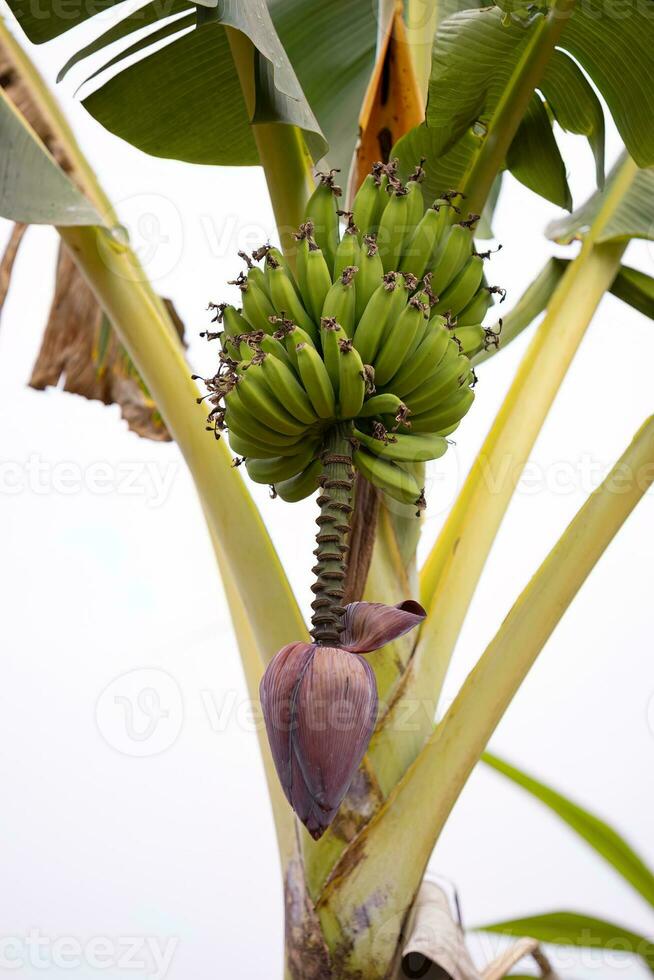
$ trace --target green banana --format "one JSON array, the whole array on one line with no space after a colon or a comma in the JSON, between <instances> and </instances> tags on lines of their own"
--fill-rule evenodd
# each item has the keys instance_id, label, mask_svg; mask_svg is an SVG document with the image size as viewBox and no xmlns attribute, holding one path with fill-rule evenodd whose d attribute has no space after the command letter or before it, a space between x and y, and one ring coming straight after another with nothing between
<instances>
[{"instance_id":1,"label":"green banana","mask_svg":"<svg viewBox=\"0 0 654 980\"><path fill-rule=\"evenodd\" d=\"M400 413L406 413L406 407L399 397L392 393L389 392L381 394L375 395L365 401L359 412L359 417L365 418L384 415L391 415L396 416Z\"/></svg>"},{"instance_id":2,"label":"green banana","mask_svg":"<svg viewBox=\"0 0 654 980\"><path fill-rule=\"evenodd\" d=\"M486 286L483 284L474 297L462 311L457 315L457 323L462 326L482 323L487 312L493 303L493 297Z\"/></svg>"},{"instance_id":3,"label":"green banana","mask_svg":"<svg viewBox=\"0 0 654 980\"><path fill-rule=\"evenodd\" d=\"M310 239L308 245L308 252L306 256L306 274L307 282L304 294L308 303L309 311L315 323L319 324L326 297L332 285L332 279L328 265L322 252L314 241Z\"/></svg>"},{"instance_id":4,"label":"green banana","mask_svg":"<svg viewBox=\"0 0 654 980\"><path fill-rule=\"evenodd\" d=\"M287 480L301 473L312 461L316 451L316 443L312 442L305 445L300 452L293 456L280 456L266 459L256 458L246 458L246 467L248 474L253 481L260 484L268 485Z\"/></svg>"},{"instance_id":5,"label":"green banana","mask_svg":"<svg viewBox=\"0 0 654 980\"><path fill-rule=\"evenodd\" d=\"M483 261L479 256L473 255L466 263L463 268L440 296L439 301L434 307L434 313L443 313L448 310L455 317L475 296L483 277Z\"/></svg>"},{"instance_id":6,"label":"green banana","mask_svg":"<svg viewBox=\"0 0 654 980\"><path fill-rule=\"evenodd\" d=\"M352 340L339 340L339 388L338 417L344 419L355 418L359 413L364 401L366 390L364 366L358 351L353 345Z\"/></svg>"},{"instance_id":7,"label":"green banana","mask_svg":"<svg viewBox=\"0 0 654 980\"><path fill-rule=\"evenodd\" d=\"M275 315L275 310L268 296L256 282L246 279L241 286L243 314L255 330L262 330L267 333L272 333L272 328L268 317Z\"/></svg>"},{"instance_id":8,"label":"green banana","mask_svg":"<svg viewBox=\"0 0 654 980\"><path fill-rule=\"evenodd\" d=\"M283 343L276 336L264 335L259 342L259 349L265 353L270 354L277 357L290 367L294 368L295 366L292 359Z\"/></svg>"},{"instance_id":9,"label":"green banana","mask_svg":"<svg viewBox=\"0 0 654 980\"><path fill-rule=\"evenodd\" d=\"M418 415L411 415L411 432L424 432L439 433L460 421L469 410L474 400L474 391L465 385L431 411L422 413Z\"/></svg>"},{"instance_id":10,"label":"green banana","mask_svg":"<svg viewBox=\"0 0 654 980\"><path fill-rule=\"evenodd\" d=\"M252 364L239 379L234 391L227 396L230 401L235 394L234 405L242 403L244 411L268 427L280 433L292 436L302 434L306 429L306 425L297 420L281 403L272 393L258 364Z\"/></svg>"},{"instance_id":11,"label":"green banana","mask_svg":"<svg viewBox=\"0 0 654 980\"><path fill-rule=\"evenodd\" d=\"M481 324L463 326L459 326L458 322L452 330L452 336L458 342L461 352L470 358L485 348L487 340L487 332Z\"/></svg>"},{"instance_id":12,"label":"green banana","mask_svg":"<svg viewBox=\"0 0 654 980\"><path fill-rule=\"evenodd\" d=\"M339 225L335 197L341 196L342 190L334 183L334 176L339 170L333 170L328 173L317 174L319 182L308 202L306 208L306 219L312 221L314 228L313 235L328 264L329 268L333 268L336 251L339 240Z\"/></svg>"},{"instance_id":13,"label":"green banana","mask_svg":"<svg viewBox=\"0 0 654 980\"><path fill-rule=\"evenodd\" d=\"M431 288L434 294L439 297L447 287L458 274L472 254L473 240L472 235L468 227L460 223L452 226L442 240L436 255L431 264L433 271L431 283Z\"/></svg>"},{"instance_id":14,"label":"green banana","mask_svg":"<svg viewBox=\"0 0 654 980\"><path fill-rule=\"evenodd\" d=\"M318 458L308 465L302 472L291 478L274 484L274 489L277 495L286 502L296 502L306 498L315 492L319 485L319 481L322 470L322 463Z\"/></svg>"},{"instance_id":15,"label":"green banana","mask_svg":"<svg viewBox=\"0 0 654 980\"><path fill-rule=\"evenodd\" d=\"M263 332L259 331L243 335L238 339L239 343L238 347L240 359L243 363L252 361L258 349L258 342L252 340L253 337L257 337ZM235 338L236 343L237 338Z\"/></svg>"},{"instance_id":16,"label":"green banana","mask_svg":"<svg viewBox=\"0 0 654 980\"><path fill-rule=\"evenodd\" d=\"M298 344L302 343L306 343L314 346L312 337L308 333L291 321L283 317L279 317L274 320L279 325L273 337L282 343L285 347L293 368L297 370L297 356L296 349Z\"/></svg>"},{"instance_id":17,"label":"green banana","mask_svg":"<svg viewBox=\"0 0 654 980\"><path fill-rule=\"evenodd\" d=\"M412 273L420 279L430 266L441 236L447 227L444 223L443 216L445 212L437 209L437 205L434 205L425 212L414 231L412 237L405 245L403 254L400 264L400 270Z\"/></svg>"},{"instance_id":18,"label":"green banana","mask_svg":"<svg viewBox=\"0 0 654 980\"><path fill-rule=\"evenodd\" d=\"M339 323L333 318L326 317L321 319L321 340L323 360L336 397L338 398L340 370L340 356L339 341L348 340L347 335Z\"/></svg>"},{"instance_id":19,"label":"green banana","mask_svg":"<svg viewBox=\"0 0 654 980\"><path fill-rule=\"evenodd\" d=\"M385 272L399 269L404 242L413 231L413 227L409 224L410 218L410 203L407 189L399 181L392 184L392 192L388 203L382 215L379 225L377 240Z\"/></svg>"},{"instance_id":20,"label":"green banana","mask_svg":"<svg viewBox=\"0 0 654 980\"><path fill-rule=\"evenodd\" d=\"M468 383L470 375L470 362L464 355L459 355L450 359L423 385L406 395L405 400L414 416L436 408L451 393Z\"/></svg>"},{"instance_id":21,"label":"green banana","mask_svg":"<svg viewBox=\"0 0 654 980\"><path fill-rule=\"evenodd\" d=\"M401 301L405 299L404 286L399 280L399 276L393 271L384 276L382 282L376 289L366 307L357 325L354 335L354 341L364 363L373 363L383 337L388 319L398 304L396 298L394 302L395 294L399 292Z\"/></svg>"},{"instance_id":22,"label":"green banana","mask_svg":"<svg viewBox=\"0 0 654 980\"><path fill-rule=\"evenodd\" d=\"M350 338L354 330L355 318L355 307L356 297L354 279L358 269L354 267L347 267L330 288L325 298L322 311L322 318L334 318L343 328Z\"/></svg>"},{"instance_id":23,"label":"green banana","mask_svg":"<svg viewBox=\"0 0 654 980\"><path fill-rule=\"evenodd\" d=\"M375 383L381 386L385 385L401 368L419 330L426 321L426 311L428 307L419 294L409 300L401 314L395 321L390 323L382 344L374 362L375 376Z\"/></svg>"},{"instance_id":24,"label":"green banana","mask_svg":"<svg viewBox=\"0 0 654 980\"><path fill-rule=\"evenodd\" d=\"M283 268L295 291L297 296L301 301L303 293L300 286L297 281L293 271L284 254L275 246L266 245L255 251L252 256L258 260L265 259L265 274L266 282L270 283L270 274L273 269L279 267ZM269 286L269 291L272 299L272 292Z\"/></svg>"},{"instance_id":25,"label":"green banana","mask_svg":"<svg viewBox=\"0 0 654 980\"><path fill-rule=\"evenodd\" d=\"M307 258L313 234L313 224L310 220L299 226L298 231L293 234L296 245L295 261L296 269L296 277L302 296L308 296L308 291Z\"/></svg>"},{"instance_id":26,"label":"green banana","mask_svg":"<svg viewBox=\"0 0 654 980\"><path fill-rule=\"evenodd\" d=\"M280 454L285 447L297 445L301 435L283 435L265 426L249 412L238 411L233 392L226 397L226 406L224 424L229 431L246 440L279 449Z\"/></svg>"},{"instance_id":27,"label":"green banana","mask_svg":"<svg viewBox=\"0 0 654 980\"><path fill-rule=\"evenodd\" d=\"M242 315L236 308L229 304L225 304L222 308L221 315L223 325L226 333L233 337L239 336L252 330L252 326Z\"/></svg>"},{"instance_id":28,"label":"green banana","mask_svg":"<svg viewBox=\"0 0 654 980\"><path fill-rule=\"evenodd\" d=\"M425 208L421 185L425 175L425 170L422 168L426 158L422 158L409 178L406 185L408 202L408 232L404 240L405 246L408 239L412 236L415 229L424 214Z\"/></svg>"},{"instance_id":29,"label":"green banana","mask_svg":"<svg viewBox=\"0 0 654 980\"><path fill-rule=\"evenodd\" d=\"M296 347L298 366L301 380L317 416L324 419L333 419L335 415L335 393L327 369L321 357L312 345L300 344Z\"/></svg>"},{"instance_id":30,"label":"green banana","mask_svg":"<svg viewBox=\"0 0 654 980\"><path fill-rule=\"evenodd\" d=\"M292 371L278 359L264 354L261 359L261 368L270 388L286 409L295 419L309 425L316 423L316 414L313 409L308 395Z\"/></svg>"},{"instance_id":31,"label":"green banana","mask_svg":"<svg viewBox=\"0 0 654 980\"><path fill-rule=\"evenodd\" d=\"M250 257L243 251L239 251L238 254L245 262L247 266L247 271L246 275L249 282L255 283L270 299L265 273L259 266L254 265Z\"/></svg>"},{"instance_id":32,"label":"green banana","mask_svg":"<svg viewBox=\"0 0 654 980\"><path fill-rule=\"evenodd\" d=\"M409 393L422 386L433 374L444 358L450 342L454 350L458 353L458 347L451 341L447 328L441 324L435 323L432 327L430 322L430 328L422 342L409 362L405 362L397 374L391 378L387 386L394 393L406 401L406 397Z\"/></svg>"},{"instance_id":33,"label":"green banana","mask_svg":"<svg viewBox=\"0 0 654 980\"><path fill-rule=\"evenodd\" d=\"M373 294L380 284L384 275L383 264L377 248L375 236L369 235L364 237L359 256L359 270L356 277L355 320L358 324Z\"/></svg>"},{"instance_id":34,"label":"green banana","mask_svg":"<svg viewBox=\"0 0 654 980\"><path fill-rule=\"evenodd\" d=\"M236 362L240 360L240 335L237 337L230 337L225 331L221 335L221 342L222 350L226 356Z\"/></svg>"},{"instance_id":35,"label":"green banana","mask_svg":"<svg viewBox=\"0 0 654 980\"><path fill-rule=\"evenodd\" d=\"M353 215L353 220L359 231L359 235L361 239L375 229L379 207L379 189L380 179L371 173L366 176L355 196L352 207Z\"/></svg>"},{"instance_id":36,"label":"green banana","mask_svg":"<svg viewBox=\"0 0 654 980\"><path fill-rule=\"evenodd\" d=\"M287 446L274 446L243 437L232 431L228 433L230 447L234 453L245 458L261 458L268 459L275 458L279 456L296 456L299 450L300 443Z\"/></svg>"},{"instance_id":37,"label":"green banana","mask_svg":"<svg viewBox=\"0 0 654 980\"><path fill-rule=\"evenodd\" d=\"M318 340L317 328L298 297L294 287L285 269L281 265L276 264L276 260L269 255L267 258L270 289L273 303L278 314L286 317L294 322L309 334L314 342Z\"/></svg>"},{"instance_id":38,"label":"green banana","mask_svg":"<svg viewBox=\"0 0 654 980\"><path fill-rule=\"evenodd\" d=\"M355 429L354 436L370 451L384 459L392 460L396 462L424 462L439 458L447 451L448 443L443 437L431 434L389 435L385 438L377 438Z\"/></svg>"},{"instance_id":39,"label":"green banana","mask_svg":"<svg viewBox=\"0 0 654 980\"><path fill-rule=\"evenodd\" d=\"M393 498L404 504L414 504L420 506L423 498L422 492L415 478L398 464L375 455L362 448L355 450L353 454L353 464L367 480Z\"/></svg>"},{"instance_id":40,"label":"green banana","mask_svg":"<svg viewBox=\"0 0 654 980\"><path fill-rule=\"evenodd\" d=\"M342 217L347 217L347 225L336 251L333 272L333 280L335 281L342 275L346 268L353 267L359 267L360 261L360 248L358 236L358 229L353 221L352 212L338 211L338 215Z\"/></svg>"}]
</instances>

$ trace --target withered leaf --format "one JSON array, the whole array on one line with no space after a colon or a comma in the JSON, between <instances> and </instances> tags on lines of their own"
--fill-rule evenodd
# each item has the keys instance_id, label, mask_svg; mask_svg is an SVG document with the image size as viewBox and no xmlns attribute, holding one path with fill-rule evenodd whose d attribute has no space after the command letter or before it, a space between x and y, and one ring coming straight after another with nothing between
<instances>
[{"instance_id":1,"label":"withered leaf","mask_svg":"<svg viewBox=\"0 0 654 980\"><path fill-rule=\"evenodd\" d=\"M15 223L5 250L0 261L0 315L1 315L5 300L8 292L15 260L17 256L20 245L26 230L27 226L19 223Z\"/></svg>"},{"instance_id":2,"label":"withered leaf","mask_svg":"<svg viewBox=\"0 0 654 980\"><path fill-rule=\"evenodd\" d=\"M170 441L171 437L145 385L83 278L64 248L60 246L57 265L55 291L41 347L30 381L31 386L38 389L58 385L63 377L65 390L107 404L118 404L130 429L143 437L158 441ZM62 168L72 179L76 179L75 168L63 145L11 56L11 51L0 42L0 85L40 138ZM13 267L25 227L16 224L0 264L0 313L8 291ZM164 300L178 334L183 342L183 325L169 301Z\"/></svg>"},{"instance_id":3,"label":"withered leaf","mask_svg":"<svg viewBox=\"0 0 654 980\"><path fill-rule=\"evenodd\" d=\"M41 347L29 382L32 387L38 389L59 385L62 379L64 390L91 399L97 399L108 405L117 404L130 429L142 437L157 441L170 441L171 437L145 385L66 249L60 246L54 295ZM171 303L165 300L181 339L183 335L183 326Z\"/></svg>"}]
</instances>

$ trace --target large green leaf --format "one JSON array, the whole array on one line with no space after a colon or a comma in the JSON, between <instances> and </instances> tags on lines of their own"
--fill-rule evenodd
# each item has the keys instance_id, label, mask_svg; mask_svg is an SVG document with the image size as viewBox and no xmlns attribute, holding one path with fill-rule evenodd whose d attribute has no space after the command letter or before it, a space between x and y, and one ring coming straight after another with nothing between
<instances>
[{"instance_id":1,"label":"large green leaf","mask_svg":"<svg viewBox=\"0 0 654 980\"><path fill-rule=\"evenodd\" d=\"M358 136L358 121L360 109L374 63L377 26L376 3L342 0L271 0L270 8L273 21L309 102L329 143L328 159L331 166L340 168L344 176L349 168Z\"/></svg>"},{"instance_id":2,"label":"large green leaf","mask_svg":"<svg viewBox=\"0 0 654 980\"><path fill-rule=\"evenodd\" d=\"M611 292L616 296L649 318L654 319L654 278L634 268L623 265L611 286Z\"/></svg>"},{"instance_id":3,"label":"large green leaf","mask_svg":"<svg viewBox=\"0 0 654 980\"><path fill-rule=\"evenodd\" d=\"M261 89L265 107L260 114L267 121L296 125L303 130L309 149L316 160L324 155L327 145L275 30L264 0L252 0L247 5L226 0L217 8L198 17L197 30L174 40L112 78L83 102L88 111L108 129L152 155L179 159L194 163L251 164L258 160L245 103L225 29L230 27L240 31L252 41L254 48L252 68L256 78L265 82ZM255 118L260 105L257 97Z\"/></svg>"},{"instance_id":4,"label":"large green leaf","mask_svg":"<svg viewBox=\"0 0 654 980\"><path fill-rule=\"evenodd\" d=\"M553 133L550 118L544 104L538 95L534 94L524 117L508 151L506 163L513 176L530 189L560 207L570 210L572 206L572 200L566 174L566 169Z\"/></svg>"},{"instance_id":5,"label":"large green leaf","mask_svg":"<svg viewBox=\"0 0 654 980\"><path fill-rule=\"evenodd\" d=\"M605 136L605 125L602 107L592 87L573 60L562 51L557 49L552 56L542 81L539 87L554 118L564 131L586 136L595 159L597 187L604 185Z\"/></svg>"},{"instance_id":6,"label":"large green leaf","mask_svg":"<svg viewBox=\"0 0 654 980\"><path fill-rule=\"evenodd\" d=\"M600 242L627 240L631 238L654 239L654 166L639 171L630 189L615 210L599 237ZM607 196L624 158L620 157L608 177L606 187L593 195L579 208L570 215L550 223L545 232L549 238L561 244L567 244L584 236Z\"/></svg>"},{"instance_id":7,"label":"large green leaf","mask_svg":"<svg viewBox=\"0 0 654 980\"><path fill-rule=\"evenodd\" d=\"M227 37L222 25L210 23L180 38L119 73L84 101L85 107L104 127L142 150L155 156L179 159L199 164L252 165L258 164L258 156L241 88L234 67Z\"/></svg>"},{"instance_id":8,"label":"large green leaf","mask_svg":"<svg viewBox=\"0 0 654 980\"><path fill-rule=\"evenodd\" d=\"M57 37L68 30L96 15L102 13L119 4L123 0L69 0L64 4L38 5L29 0L11 0L9 6L28 39L37 45Z\"/></svg>"},{"instance_id":9,"label":"large green leaf","mask_svg":"<svg viewBox=\"0 0 654 980\"><path fill-rule=\"evenodd\" d=\"M487 751L482 758L485 763L533 795L553 811L591 846L600 855L654 907L654 875L639 856L622 837L605 822L546 785Z\"/></svg>"},{"instance_id":10,"label":"large green leaf","mask_svg":"<svg viewBox=\"0 0 654 980\"><path fill-rule=\"evenodd\" d=\"M226 26L240 32L253 43L252 77L266 81L261 87L262 112L266 120L297 126L302 130L315 161L325 154L327 144L275 29L265 0L251 0L247 5L233 0L207 0L198 6L197 36L177 36L186 25L173 19L178 8L173 0L166 0L163 4L147 6L142 17L133 13L68 60L63 70L112 42L153 23L164 22L161 27L139 40L129 53L146 49L146 55L126 70L127 79L117 74L84 102L88 110L106 127L150 154L200 163L249 164L258 162L239 80L225 33ZM12 0L11 6L28 37L36 42L55 37L113 3L79 4L75 1L64 13L53 2L47 12L18 0ZM165 48L151 52L153 45L170 35L174 38ZM116 55L109 64L116 65L122 56Z\"/></svg>"},{"instance_id":11,"label":"large green leaf","mask_svg":"<svg viewBox=\"0 0 654 980\"><path fill-rule=\"evenodd\" d=\"M604 122L600 103L582 68L588 73L603 95L629 151L640 167L654 164L654 96L651 84L651 52L654 41L654 21L640 0L609 0L600 8L598 1L576 4L540 77L528 82L542 92L550 117L546 118L535 101L530 102L526 117L506 155L506 164L519 180L556 204L566 204L564 166L555 148L551 125L556 120L563 129L586 136L594 154L599 187L603 180ZM432 198L447 186L464 187L477 157L496 135L491 131L495 112L520 95L518 76L533 57L533 46L547 18L540 12L526 20L508 16L498 7L460 10L441 23L435 38L426 125L399 141L396 151L407 170L418 156L426 156L430 173L425 186L426 196Z\"/></svg>"},{"instance_id":12,"label":"large green leaf","mask_svg":"<svg viewBox=\"0 0 654 980\"><path fill-rule=\"evenodd\" d=\"M427 159L427 175L423 188L427 201L432 200L446 188L462 188L487 139L497 138L489 130L494 112L510 90L522 91L520 80L524 56L544 22L541 14L530 24L514 21L506 22L503 12L497 6L479 9L464 9L441 23L435 39L426 122L399 141L393 152L400 158L402 171L408 172L422 155ZM559 206L569 206L570 199L564 164L553 136L551 122L541 99L535 95L526 99L526 114L514 137L507 156L506 165L518 179ZM548 109L554 114L553 102L557 103L559 115L570 123L571 113L557 97L562 84L548 84ZM593 114L594 107L586 107L584 102L584 116ZM549 73L556 75L557 58ZM576 90L581 94L584 82L583 77ZM575 121L577 130L582 130L582 121ZM582 75L574 63L571 70ZM571 73L567 62L562 70Z\"/></svg>"},{"instance_id":13,"label":"large green leaf","mask_svg":"<svg viewBox=\"0 0 654 980\"><path fill-rule=\"evenodd\" d=\"M603 96L629 153L641 168L654 165L654 87L652 83L652 46L654 42L654 23L651 0L584 0L577 8L563 34L563 46L585 69Z\"/></svg>"},{"instance_id":14,"label":"large green leaf","mask_svg":"<svg viewBox=\"0 0 654 980\"><path fill-rule=\"evenodd\" d=\"M158 30L138 37L143 60L123 71L128 75L125 85L113 77L84 105L107 128L151 154L204 163L249 165L258 161L236 73L220 23L233 26L250 36L257 50L257 75L259 82L255 120L292 123L303 128L315 160L322 156L328 141L330 165L347 170L354 150L360 106L374 60L376 29L375 7L367 3L352 5L345 0L271 0L269 14L264 0L248 3L202 0L206 10L199 22L213 21L214 31L196 42L177 36L184 29L175 16L194 7L183 0L155 0L114 24L70 57L58 75L61 80L72 67L132 33L157 25L173 38L164 52L149 51L161 36ZM37 43L55 37L96 13L116 5L118 14L122 0L69 0L64 15L53 1L35 17L34 7L23 0L9 0L12 9L29 38ZM106 64L94 65L90 78L127 55L124 49Z\"/></svg>"},{"instance_id":15,"label":"large green leaf","mask_svg":"<svg viewBox=\"0 0 654 980\"><path fill-rule=\"evenodd\" d=\"M602 949L639 955L654 973L654 944L644 937L621 925L573 912L561 911L475 927L475 931L491 932L514 936L528 936L543 942L565 946Z\"/></svg>"},{"instance_id":16,"label":"large green leaf","mask_svg":"<svg viewBox=\"0 0 654 980\"><path fill-rule=\"evenodd\" d=\"M1 88L0 89L0 187L0 216L22 223L52 224L61 226L74 225L102 225L102 220L93 206L55 162Z\"/></svg>"},{"instance_id":17,"label":"large green leaf","mask_svg":"<svg viewBox=\"0 0 654 980\"><path fill-rule=\"evenodd\" d=\"M62 81L67 74L75 65L103 48L128 36L133 32L142 30L160 22L166 22L168 18L172 18L181 13L195 10L195 5L187 0L168 0L164 3L160 0L151 0L151 2L131 13L99 35L91 42L74 53L62 67L57 76L57 82Z\"/></svg>"},{"instance_id":18,"label":"large green leaf","mask_svg":"<svg viewBox=\"0 0 654 980\"><path fill-rule=\"evenodd\" d=\"M139 39L126 47L92 72L86 80L88 82L106 70L120 63L127 58L169 37L180 35L185 31L196 27L197 17L195 10L191 10L184 15L167 21L146 36Z\"/></svg>"}]
</instances>

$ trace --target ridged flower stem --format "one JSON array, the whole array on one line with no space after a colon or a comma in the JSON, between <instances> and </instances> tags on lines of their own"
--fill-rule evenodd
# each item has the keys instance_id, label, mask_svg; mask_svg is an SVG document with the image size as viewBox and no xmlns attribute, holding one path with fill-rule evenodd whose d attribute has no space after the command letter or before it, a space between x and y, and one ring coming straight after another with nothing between
<instances>
[{"instance_id":1,"label":"ridged flower stem","mask_svg":"<svg viewBox=\"0 0 654 980\"><path fill-rule=\"evenodd\" d=\"M336 424L329 432L324 443L322 455L323 469L320 481L321 490L318 499L320 512L316 520L318 527L315 554L318 561L312 570L317 577L312 587L315 597L313 602L312 635L315 642L321 645L338 645L342 632L344 588L346 573L346 561L353 503L352 422Z\"/></svg>"}]
</instances>

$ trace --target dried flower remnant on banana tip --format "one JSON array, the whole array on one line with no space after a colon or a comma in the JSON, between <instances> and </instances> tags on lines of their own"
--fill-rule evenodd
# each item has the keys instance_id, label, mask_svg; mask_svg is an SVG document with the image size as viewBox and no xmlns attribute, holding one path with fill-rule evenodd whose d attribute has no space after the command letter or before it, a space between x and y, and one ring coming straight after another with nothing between
<instances>
[{"instance_id":1,"label":"dried flower remnant on banana tip","mask_svg":"<svg viewBox=\"0 0 654 980\"><path fill-rule=\"evenodd\" d=\"M499 339L481 324L498 290L485 282L484 255L476 253L472 231L478 216L462 216L460 195L447 190L425 210L421 187L422 161L404 185L394 162L375 165L357 193L349 213L339 208L335 171L321 175L298 232L295 273L278 250L267 245L243 257L247 268L233 281L241 293L242 309L225 303L213 308L223 330L206 336L220 339L219 369L206 383L210 405L209 428L218 436L226 430L231 448L254 482L271 485L273 495L292 503L318 492L312 644L294 643L277 653L264 676L261 692L269 738L286 796L314 836L319 836L330 822L365 751L375 720L377 698L373 671L360 654L373 651L419 623L425 612L411 601L392 608L368 603L342 606L355 470L394 500L421 510L426 502L413 464L439 458L474 400L475 377L470 358Z\"/></svg>"}]
</instances>

